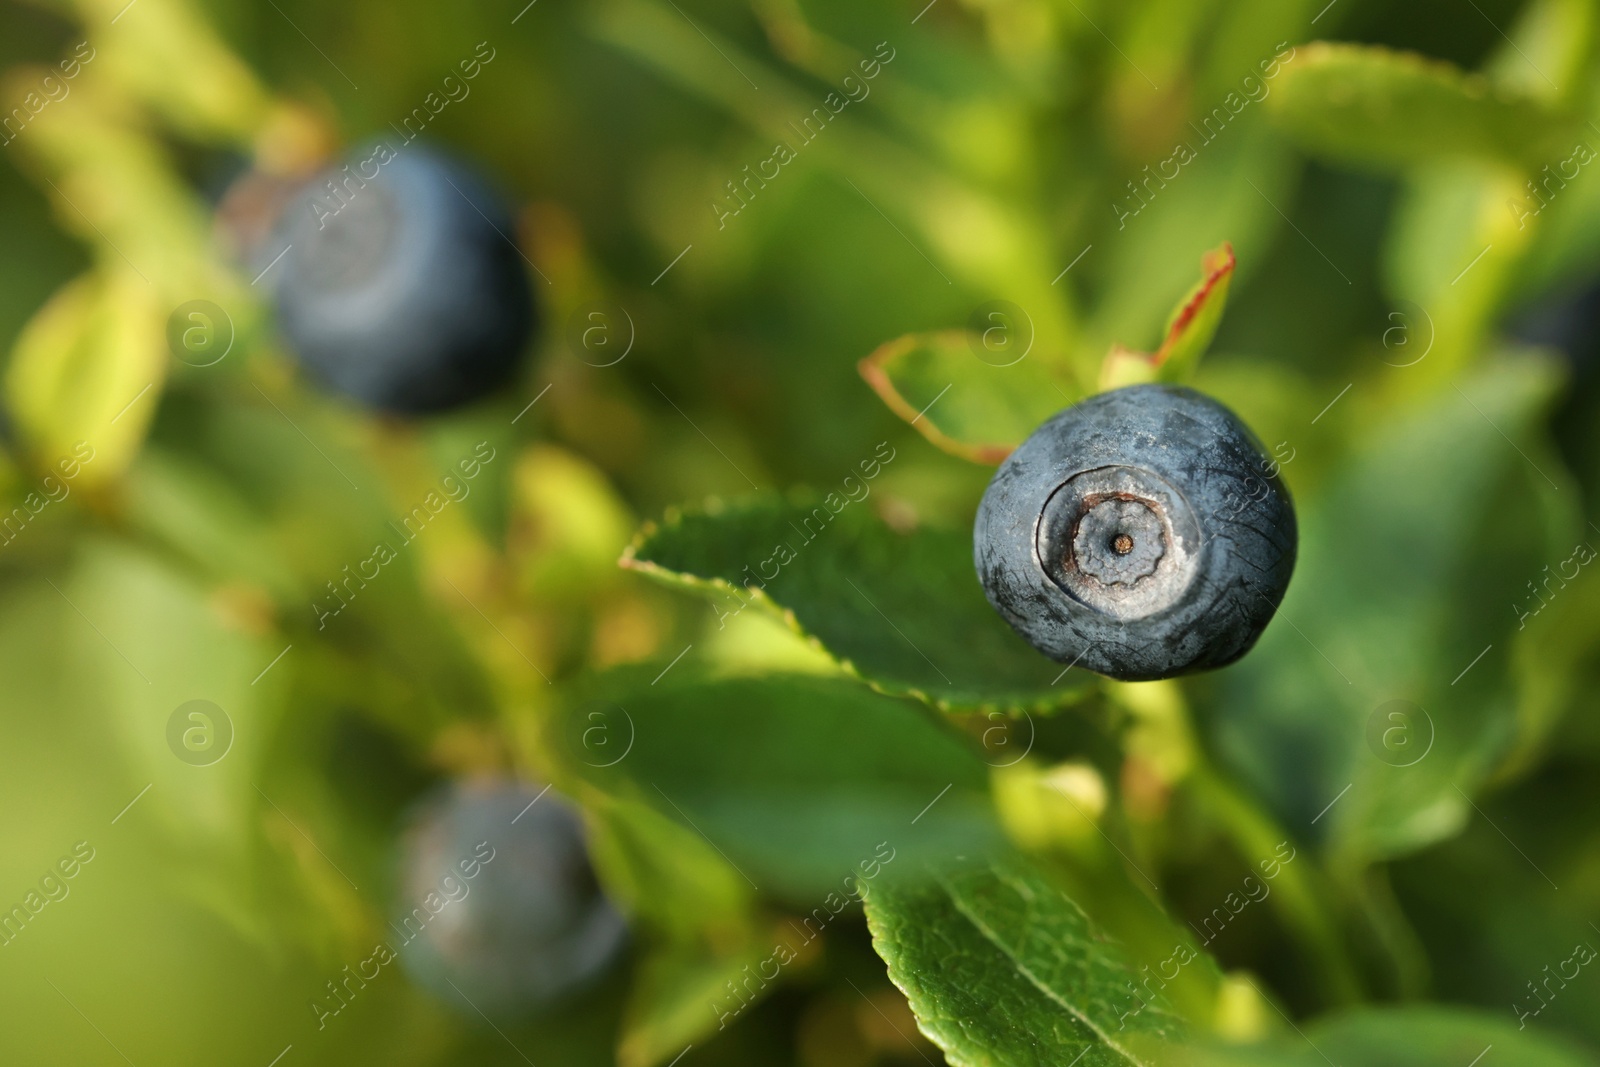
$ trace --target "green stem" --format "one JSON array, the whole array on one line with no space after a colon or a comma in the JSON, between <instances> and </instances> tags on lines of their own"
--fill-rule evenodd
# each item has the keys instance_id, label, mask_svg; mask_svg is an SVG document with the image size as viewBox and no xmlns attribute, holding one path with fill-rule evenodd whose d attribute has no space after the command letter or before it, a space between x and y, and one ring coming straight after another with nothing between
<instances>
[{"instance_id":1,"label":"green stem","mask_svg":"<svg viewBox=\"0 0 1600 1067\"><path fill-rule=\"evenodd\" d=\"M1333 1006L1358 1002L1364 998L1364 985L1340 935L1329 901L1333 891L1302 847L1293 861L1281 864L1270 897L1282 922L1317 965L1313 968L1324 1000ZM1217 774L1197 751L1190 779L1197 792L1216 812L1224 829L1245 857L1274 857L1279 845L1290 840L1290 835L1267 814Z\"/></svg>"},{"instance_id":2,"label":"green stem","mask_svg":"<svg viewBox=\"0 0 1600 1067\"><path fill-rule=\"evenodd\" d=\"M1260 807L1216 771L1196 737L1186 696L1176 683L1168 682L1116 684L1108 688L1108 696L1129 713L1135 724L1128 737L1129 751L1138 751L1171 785L1189 784L1203 803L1209 804L1224 831L1248 863L1277 859L1280 865L1272 880L1271 907L1311 961L1320 998L1329 1005L1353 1004L1364 999L1364 984L1337 921L1339 896L1314 859L1297 851L1290 862L1283 862L1277 851L1280 845L1291 841L1291 835Z\"/></svg>"}]
</instances>

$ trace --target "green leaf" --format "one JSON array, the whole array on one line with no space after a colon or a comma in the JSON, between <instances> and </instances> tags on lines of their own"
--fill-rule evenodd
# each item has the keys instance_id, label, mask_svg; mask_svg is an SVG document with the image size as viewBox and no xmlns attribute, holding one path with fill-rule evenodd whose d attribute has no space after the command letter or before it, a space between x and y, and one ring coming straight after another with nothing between
<instances>
[{"instance_id":1,"label":"green leaf","mask_svg":"<svg viewBox=\"0 0 1600 1067\"><path fill-rule=\"evenodd\" d=\"M146 5L138 23L120 22L122 12L115 5L94 0L78 0L74 5L94 31L94 59L116 90L145 102L187 135L250 147L268 116L272 102L254 73L219 37L207 18L188 0L157 0ZM191 73L189 78L173 79L169 73L180 66Z\"/></svg>"},{"instance_id":2,"label":"green leaf","mask_svg":"<svg viewBox=\"0 0 1600 1067\"><path fill-rule=\"evenodd\" d=\"M1312 1038L1322 1050L1346 1063L1378 1062L1389 1056L1405 1067L1447 1067L1459 1063L1469 1063L1492 1046L1496 1057L1520 1067L1592 1067L1597 1061L1558 1038L1515 1027L1511 1018L1458 1008L1436 1007L1368 1009L1320 1024L1312 1032Z\"/></svg>"},{"instance_id":3,"label":"green leaf","mask_svg":"<svg viewBox=\"0 0 1600 1067\"><path fill-rule=\"evenodd\" d=\"M527 448L515 458L512 473L512 505L507 554L516 569L519 589L523 597L535 603L569 602L593 596L597 586L616 580L615 557L626 545L637 523L600 471L578 455L552 446L538 445Z\"/></svg>"},{"instance_id":4,"label":"green leaf","mask_svg":"<svg viewBox=\"0 0 1600 1067\"><path fill-rule=\"evenodd\" d=\"M1585 70L1595 52L1596 11L1586 0L1533 0L1522 7L1501 42L1483 64L1483 72L1504 88L1519 90L1533 97L1550 100L1570 101L1584 96Z\"/></svg>"},{"instance_id":5,"label":"green leaf","mask_svg":"<svg viewBox=\"0 0 1600 1067\"><path fill-rule=\"evenodd\" d=\"M92 458L81 465L81 484L103 484L121 474L133 460L157 405L169 358L161 345L163 313L151 289L132 274L117 272L81 276L59 291L25 326L14 347L5 380L8 404L38 461L47 467L87 449Z\"/></svg>"},{"instance_id":6,"label":"green leaf","mask_svg":"<svg viewBox=\"0 0 1600 1067\"><path fill-rule=\"evenodd\" d=\"M1086 345L1097 365L1110 345L1119 341L1145 350L1160 344L1159 325L1177 301L1194 285L1194 261L1227 240L1245 257L1244 272L1266 263L1265 252L1285 226L1272 204L1287 206L1301 166L1292 145L1261 116L1253 115L1253 103L1219 133L1209 133L1201 121L1181 142L1194 156L1178 178L1162 187L1149 183L1156 195L1147 202L1118 182L1117 198L1106 213L1112 217L1111 240L1096 244L1078 270L1093 266L1103 279ZM1251 183L1239 181L1240 173L1251 175ZM1239 18L1239 11L1230 9L1230 18Z\"/></svg>"},{"instance_id":7,"label":"green leaf","mask_svg":"<svg viewBox=\"0 0 1600 1067\"><path fill-rule=\"evenodd\" d=\"M122 88L99 81L101 73L111 73L103 58L90 65L65 98L51 105L50 121L30 124L27 138L18 138L19 161L52 200L58 224L93 248L101 273L131 276L160 310L151 342L165 349L165 318L180 304L203 298L220 306L237 332L235 347L242 352L263 321L258 296L226 261L212 230L212 210L180 173L165 145L143 127ZM35 90L47 71L27 68L9 71L0 89L16 100Z\"/></svg>"},{"instance_id":8,"label":"green leaf","mask_svg":"<svg viewBox=\"0 0 1600 1067\"><path fill-rule=\"evenodd\" d=\"M908 997L922 1032L942 1048L955 1067L1099 1067L1150 1063L1142 1048L1179 1038L1184 1027L1161 995L1162 979L1152 975L1162 961L1149 961L1150 972L1138 967L1101 933L1076 904L1032 866L1015 857L940 871L929 883L916 886L894 883L873 886L865 904L875 949L887 961L890 978ZM1168 964L1178 968L1170 981L1185 981L1184 968L1200 965L1191 948Z\"/></svg>"},{"instance_id":9,"label":"green leaf","mask_svg":"<svg viewBox=\"0 0 1600 1067\"><path fill-rule=\"evenodd\" d=\"M1185 295L1168 319L1165 340L1154 356L1164 381L1187 381L1220 325L1236 263L1231 244L1225 243L1218 248L1208 251L1202 259L1202 277Z\"/></svg>"},{"instance_id":10,"label":"green leaf","mask_svg":"<svg viewBox=\"0 0 1600 1067\"><path fill-rule=\"evenodd\" d=\"M1522 255L1544 224L1518 220L1528 194L1524 181L1509 172L1488 170L1475 163L1450 163L1408 175L1390 229L1384 267L1396 309L1387 317L1415 348L1391 349L1384 359L1441 388L1461 374L1465 366L1482 352L1489 334L1500 325L1498 313L1506 292L1520 282Z\"/></svg>"},{"instance_id":11,"label":"green leaf","mask_svg":"<svg viewBox=\"0 0 1600 1067\"><path fill-rule=\"evenodd\" d=\"M1127 385L1156 381L1188 383L1221 323L1236 262L1231 244L1225 243L1202 256L1202 277L1181 299L1168 318L1163 342L1155 353L1147 354L1117 345L1113 346L1102 367L1101 388L1107 390Z\"/></svg>"},{"instance_id":12,"label":"green leaf","mask_svg":"<svg viewBox=\"0 0 1600 1067\"><path fill-rule=\"evenodd\" d=\"M881 204L915 244L927 243L927 264L962 290L1002 294L1029 310L1040 338L1055 352L1067 352L1077 340L1077 323L1071 306L1051 284L1061 265L1053 229L1023 196L992 191L989 182L966 182L961 175L993 168L997 153L973 151L980 141L995 143L993 131L984 126L976 136L960 132L975 118L970 95L948 128L936 135L960 143L962 160L956 166L940 166L896 136L879 131L876 123L842 122L830 127L828 138L799 138L790 123L816 105L813 90L732 38L686 24L672 5L653 0L609 0L589 7L587 23L598 39L610 43L673 86L737 119L765 144L781 143L803 152L821 169L855 189L840 189L874 215ZM713 66L700 62L697 50L710 40L731 65ZM975 88L978 71L962 64L948 74ZM907 65L905 54L886 42L894 71L898 77ZM927 131L920 105L915 130ZM750 84L761 85L759 96L749 95Z\"/></svg>"},{"instance_id":13,"label":"green leaf","mask_svg":"<svg viewBox=\"0 0 1600 1067\"><path fill-rule=\"evenodd\" d=\"M1551 759L1536 773L1479 801L1482 812L1458 838L1392 867L1396 893L1407 915L1413 917L1434 974L1447 976L1448 995L1456 1001L1492 1005L1504 1019L1527 1014L1530 1029L1568 1034L1600 1049L1600 1020L1593 996L1584 994L1596 965L1582 962L1600 942L1589 922L1600 913L1600 882L1589 871L1600 850L1600 825L1588 818L1559 817L1589 811L1596 799L1595 717L1587 712L1597 683L1591 667L1570 679L1584 691ZM1551 605L1552 611L1591 583L1587 573ZM1559 982L1543 983L1564 972L1572 988L1564 991ZM1585 611L1592 619L1600 605L1591 594ZM1587 624L1591 654L1595 646L1591 624Z\"/></svg>"},{"instance_id":14,"label":"green leaf","mask_svg":"<svg viewBox=\"0 0 1600 1067\"><path fill-rule=\"evenodd\" d=\"M1547 162L1577 126L1571 118L1534 99L1506 91L1488 79L1423 56L1376 47L1319 42L1303 46L1293 62L1286 64L1267 104L1283 126L1307 148L1341 161L1402 168L1449 158L1476 158L1535 168Z\"/></svg>"},{"instance_id":15,"label":"green leaf","mask_svg":"<svg viewBox=\"0 0 1600 1067\"><path fill-rule=\"evenodd\" d=\"M617 1055L618 1067L657 1067L679 1056L686 1046L698 1043L718 1030L722 1017L716 1006L730 1000L727 989L757 970L773 951L773 939L751 939L722 952L693 952L674 946L650 953L641 963L622 1026ZM754 993L757 998L769 988L765 985Z\"/></svg>"},{"instance_id":16,"label":"green leaf","mask_svg":"<svg viewBox=\"0 0 1600 1067\"><path fill-rule=\"evenodd\" d=\"M1013 351L1020 334L1031 339L1031 328L1014 322L1010 312L995 310L996 323L982 334L963 330L910 334L884 345L858 364L861 375L890 407L940 449L973 462L997 465L1045 420L1080 397L1035 357Z\"/></svg>"},{"instance_id":17,"label":"green leaf","mask_svg":"<svg viewBox=\"0 0 1600 1067\"><path fill-rule=\"evenodd\" d=\"M1532 599L1526 583L1572 550L1555 488L1544 479L1561 471L1530 439L1530 430L1556 384L1555 368L1544 360L1502 359L1388 424L1370 428L1354 453L1318 492L1302 498L1300 566L1281 610L1252 654L1220 676L1212 736L1225 759L1309 835L1327 835L1335 852L1351 865L1406 852L1454 834L1472 814L1467 798L1512 753L1526 724L1518 723L1517 665L1511 654L1520 625L1516 606ZM1415 708L1387 707L1392 700L1409 701Z\"/></svg>"},{"instance_id":18,"label":"green leaf","mask_svg":"<svg viewBox=\"0 0 1600 1067\"><path fill-rule=\"evenodd\" d=\"M119 540L96 537L75 540L70 568L9 591L0 627L7 677L29 681L11 692L13 712L37 737L10 736L18 761L10 772L49 777L89 768L74 807L105 810L107 820L147 787L149 791L115 828L133 835L137 848L158 858L163 893L181 899L191 912L231 928L231 935L274 950L326 943L327 923L291 912L306 906L307 886L263 857L258 783L264 780L270 738L281 720L283 686L295 664L279 664L275 674L260 677L283 647L268 634L252 632L211 589L171 566L167 559ZM64 771L53 754L69 737L94 741L71 746L79 759ZM197 699L215 705L197 717L179 710ZM267 901L262 880L284 875ZM77 810L70 821L86 826L97 825ZM34 788L25 777L15 787ZM36 642L51 650L41 657Z\"/></svg>"},{"instance_id":19,"label":"green leaf","mask_svg":"<svg viewBox=\"0 0 1600 1067\"><path fill-rule=\"evenodd\" d=\"M79 664L66 688L102 709L102 726L121 738L129 779L156 782L144 818L159 818L197 847L204 842L215 858L243 848L241 826L254 816L259 799L252 785L264 754L262 739L269 734L279 712L277 680L250 683L281 649L270 634L251 633L202 585L152 554L120 541L96 538L80 544L76 565L54 594L68 608L59 621L62 642ZM195 698L214 702L229 725L218 724L205 740L227 745L201 775L178 756L168 735L169 719L180 706Z\"/></svg>"},{"instance_id":20,"label":"green leaf","mask_svg":"<svg viewBox=\"0 0 1600 1067\"><path fill-rule=\"evenodd\" d=\"M999 836L987 795L987 769L968 745L916 704L879 695L847 679L792 675L708 677L681 663L652 685L657 670L616 672L573 696L551 719L547 749L567 771L601 792L648 805L709 842L756 892L815 906L827 895L846 892L846 880L873 862L905 869L930 855L986 849Z\"/></svg>"},{"instance_id":21,"label":"green leaf","mask_svg":"<svg viewBox=\"0 0 1600 1067\"><path fill-rule=\"evenodd\" d=\"M129 527L178 551L218 581L255 582L282 603L293 603L296 608L310 592L301 590L293 570L274 541L272 528L218 471L197 460L192 452L181 452L152 443L129 471L124 483L122 500Z\"/></svg>"},{"instance_id":22,"label":"green leaf","mask_svg":"<svg viewBox=\"0 0 1600 1067\"><path fill-rule=\"evenodd\" d=\"M1386 1067L1464 1067L1481 1061L1514 1064L1518 1067L1594 1067L1596 1059L1558 1038L1514 1026L1508 1017L1453 1007L1418 1006L1397 1008L1366 1008L1337 1016L1307 1028L1301 1037L1285 1038L1268 1046L1195 1049L1173 1061L1183 1067L1321 1067L1325 1064L1382 1064Z\"/></svg>"},{"instance_id":23,"label":"green leaf","mask_svg":"<svg viewBox=\"0 0 1600 1067\"><path fill-rule=\"evenodd\" d=\"M1017 636L987 603L973 567L969 533L922 527L903 534L890 528L865 504L832 494L813 506L763 496L732 505L715 504L700 512L670 513L660 525L648 525L623 557L622 565L708 596L720 622L753 604L782 613L796 630L817 640L847 670L885 694L914 696L945 710L996 709L1050 709L1082 697L1092 676L1080 670L1063 679L1064 671Z\"/></svg>"},{"instance_id":24,"label":"green leaf","mask_svg":"<svg viewBox=\"0 0 1600 1067\"><path fill-rule=\"evenodd\" d=\"M574 793L588 815L590 855L610 897L636 923L665 936L686 939L692 935L713 943L743 942L752 928L755 891L741 875L707 840L676 819L670 810L665 814L646 804L583 786L579 778ZM617 745L627 744L622 731L632 723L623 715L591 719L587 710L582 714L580 744L588 739L587 755L600 749L594 729L615 730Z\"/></svg>"},{"instance_id":25,"label":"green leaf","mask_svg":"<svg viewBox=\"0 0 1600 1067\"><path fill-rule=\"evenodd\" d=\"M1543 193L1554 187L1561 195L1534 197L1524 184L1497 200L1520 227L1530 224L1532 242L1505 281L1515 292L1505 303L1513 306L1579 285L1594 274L1600 261L1600 189L1594 181L1578 180L1561 184L1550 182ZM1584 96L1590 57L1596 53L1597 10L1582 0L1540 0L1526 5L1504 43L1486 64L1486 72L1504 85L1516 85L1530 95L1572 102ZM1553 172L1570 173L1595 147L1594 130L1584 123L1557 156L1544 160L1536 180L1549 181L1542 167L1547 163Z\"/></svg>"}]
</instances>

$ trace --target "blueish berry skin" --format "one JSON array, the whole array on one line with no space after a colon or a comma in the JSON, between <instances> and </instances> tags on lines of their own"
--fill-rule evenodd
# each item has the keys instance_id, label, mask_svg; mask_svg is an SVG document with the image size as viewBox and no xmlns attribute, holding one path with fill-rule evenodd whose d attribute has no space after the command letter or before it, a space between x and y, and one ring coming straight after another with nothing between
<instances>
[{"instance_id":1,"label":"blueish berry skin","mask_svg":"<svg viewBox=\"0 0 1600 1067\"><path fill-rule=\"evenodd\" d=\"M470 782L453 785L419 806L405 835L394 931L412 937L397 952L411 979L471 1015L460 994L489 1014L511 1016L538 1012L594 981L616 959L626 940L625 920L600 892L588 859L581 824L574 810L559 795L509 782ZM431 893L439 910L430 916L427 901Z\"/></svg>"},{"instance_id":2,"label":"blueish berry skin","mask_svg":"<svg viewBox=\"0 0 1600 1067\"><path fill-rule=\"evenodd\" d=\"M1288 493L1255 437L1230 410L1191 389L1161 385L1138 385L1099 394L1059 413L1036 430L1000 467L981 500L974 531L974 561L988 600L1016 631L1047 656L1122 680L1151 680L1224 666L1250 650L1285 594L1295 560L1298 528Z\"/></svg>"},{"instance_id":3,"label":"blueish berry skin","mask_svg":"<svg viewBox=\"0 0 1600 1067\"><path fill-rule=\"evenodd\" d=\"M1570 379L1551 415L1550 428L1561 455L1582 484L1593 487L1600 484L1600 421L1593 416L1600 404L1600 279L1590 277L1574 290L1547 295L1518 313L1507 325L1508 334L1520 341L1560 350L1570 368Z\"/></svg>"},{"instance_id":4,"label":"blueish berry skin","mask_svg":"<svg viewBox=\"0 0 1600 1067\"><path fill-rule=\"evenodd\" d=\"M514 231L509 209L472 170L432 150L409 144L378 167L371 152L357 153L344 169L332 169L308 183L286 207L264 256L289 248L272 278L280 329L300 362L327 386L367 406L400 414L423 414L451 409L495 391L510 379L535 324L535 310L524 261L509 239Z\"/></svg>"},{"instance_id":5,"label":"blueish berry skin","mask_svg":"<svg viewBox=\"0 0 1600 1067\"><path fill-rule=\"evenodd\" d=\"M1578 374L1592 373L1600 355L1600 282L1590 281L1577 290L1545 298L1522 310L1508 325L1510 335L1524 342L1556 348L1565 354Z\"/></svg>"}]
</instances>

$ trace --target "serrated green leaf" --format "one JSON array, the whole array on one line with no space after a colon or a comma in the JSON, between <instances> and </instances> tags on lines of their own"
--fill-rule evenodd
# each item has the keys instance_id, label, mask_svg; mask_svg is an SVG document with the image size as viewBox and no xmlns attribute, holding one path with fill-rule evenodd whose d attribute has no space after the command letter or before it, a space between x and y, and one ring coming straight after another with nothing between
<instances>
[{"instance_id":1,"label":"serrated green leaf","mask_svg":"<svg viewBox=\"0 0 1600 1067\"><path fill-rule=\"evenodd\" d=\"M999 335L958 330L911 334L885 344L858 364L861 375L890 407L940 449L971 461L996 466L1048 417L1082 396L1043 364L1036 354L1014 350L1019 332L1031 339L1031 327L1012 322L1010 312L994 311L998 319L989 330L1005 332L1007 339L985 348L985 338ZM979 358L979 352L993 352L988 358Z\"/></svg>"},{"instance_id":2,"label":"serrated green leaf","mask_svg":"<svg viewBox=\"0 0 1600 1067\"><path fill-rule=\"evenodd\" d=\"M845 881L876 857L880 865L906 869L931 856L988 849L1000 835L988 797L986 768L971 747L915 703L882 696L847 679L791 675L708 677L681 663L652 685L650 672L618 672L575 694L553 714L547 748L569 773L608 795L641 802L705 838L757 892L810 906L845 890Z\"/></svg>"},{"instance_id":3,"label":"serrated green leaf","mask_svg":"<svg viewBox=\"0 0 1600 1067\"><path fill-rule=\"evenodd\" d=\"M865 904L875 949L887 961L890 979L907 995L922 1032L941 1047L955 1067L1110 1067L1152 1063L1144 1048L1178 1039L1185 1029L1160 992L1164 982L1125 957L1119 947L1105 938L1077 905L1031 865L1018 858L1002 858L986 864L947 867L927 883L914 886L892 883L872 887ZM1172 981L1183 981L1183 964L1174 956ZM1198 963L1191 948L1182 959L1191 967Z\"/></svg>"},{"instance_id":4,"label":"serrated green leaf","mask_svg":"<svg viewBox=\"0 0 1600 1067\"><path fill-rule=\"evenodd\" d=\"M624 556L622 565L709 596L720 620L750 604L782 612L799 631L814 638L849 671L886 694L915 696L945 710L1054 708L1082 697L1091 677L1081 670L1067 674L1015 634L987 603L973 568L970 533L922 527L900 534L886 525L866 504L832 494L812 506L767 497L670 517L646 528Z\"/></svg>"},{"instance_id":5,"label":"serrated green leaf","mask_svg":"<svg viewBox=\"0 0 1600 1067\"><path fill-rule=\"evenodd\" d=\"M1445 159L1471 158L1498 161L1517 167L1543 165L1576 127L1572 119L1537 100L1504 90L1488 79L1422 56L1378 47L1317 42L1303 47L1293 63L1286 64L1267 103L1283 128L1309 149L1342 161L1403 168Z\"/></svg>"}]
</instances>

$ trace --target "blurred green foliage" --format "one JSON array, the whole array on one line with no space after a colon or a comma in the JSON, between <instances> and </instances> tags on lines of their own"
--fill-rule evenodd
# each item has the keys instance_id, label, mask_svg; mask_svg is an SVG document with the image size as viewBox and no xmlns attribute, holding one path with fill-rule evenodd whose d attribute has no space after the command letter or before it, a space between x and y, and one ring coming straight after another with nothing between
<instances>
[{"instance_id":1,"label":"blurred green foliage","mask_svg":"<svg viewBox=\"0 0 1600 1067\"><path fill-rule=\"evenodd\" d=\"M1598 354L1516 342L1508 325L1600 275L1597 16L1587 0L1140 0L957 0L861 6L828 0L320 5L301 0L46 0L1 4L0 337L6 356L0 547L1 906L24 908L0 943L5 1063L790 1064L958 1063L1402 1063L1594 1063L1600 1055L1600 974L1564 971L1600 938L1595 831L1600 578L1561 569L1596 537ZM1113 685L1043 660L988 611L971 570L969 524L992 463L1056 408L1112 383L1153 376L1189 381L1238 410L1280 462L1303 524L1299 574L1260 647L1232 668L1183 682ZM428 137L475 159L511 194L546 320L516 388L488 403L420 423L374 417L320 393L280 347L256 272L232 256L229 184L247 170L287 180L424 107ZM323 1028L310 1002L378 940L397 907L398 828L411 804L439 779L479 774L548 781L582 807L601 883L634 925L629 958L554 1013L490 1020L387 971ZM222 708L233 734L221 758L196 763L169 742L172 713L197 698ZM482 470L412 538L394 530L472 455ZM220 361L185 359L171 342L192 326L229 341ZM481 43L494 53L462 97L428 103ZM374 579L350 577L381 541L404 545ZM205 300L223 316L172 316Z\"/></svg>"}]
</instances>

